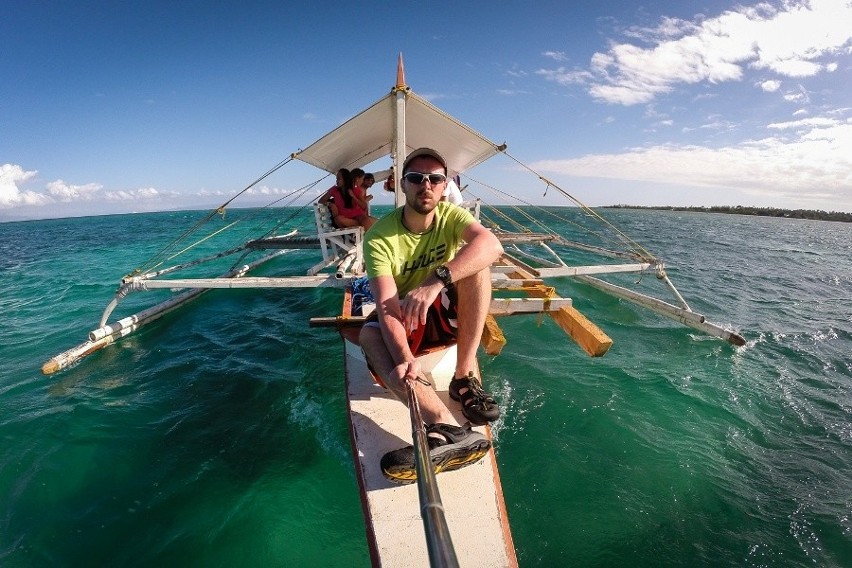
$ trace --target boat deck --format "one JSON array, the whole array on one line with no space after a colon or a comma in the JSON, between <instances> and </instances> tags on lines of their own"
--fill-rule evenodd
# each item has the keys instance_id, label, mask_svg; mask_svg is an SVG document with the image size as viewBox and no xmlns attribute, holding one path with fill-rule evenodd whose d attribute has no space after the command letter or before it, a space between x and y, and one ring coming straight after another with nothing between
<instances>
[{"instance_id":1,"label":"boat deck","mask_svg":"<svg viewBox=\"0 0 852 568\"><path fill-rule=\"evenodd\" d=\"M367 368L361 349L351 341L345 340L345 357L351 433L357 478L359 482L371 555L374 565L386 567L428 566L429 562L420 509L417 484L398 485L389 481L382 475L379 464L383 453L412 444L412 428L408 409L387 390L374 382ZM493 447L481 461L458 470L439 474L437 480L448 524L460 567L517 566L495 455ZM432 368L430 379L461 424L466 420L461 414L458 403L449 399L447 388L454 371L455 347L425 356L432 361L422 361L424 369ZM490 438L490 427L475 427Z\"/></svg>"}]
</instances>

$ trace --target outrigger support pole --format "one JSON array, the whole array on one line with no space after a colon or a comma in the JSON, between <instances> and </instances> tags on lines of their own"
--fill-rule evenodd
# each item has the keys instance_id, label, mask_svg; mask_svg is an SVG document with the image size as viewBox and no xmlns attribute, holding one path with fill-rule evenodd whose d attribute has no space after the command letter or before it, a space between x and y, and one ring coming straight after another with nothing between
<instances>
[{"instance_id":1,"label":"outrigger support pole","mask_svg":"<svg viewBox=\"0 0 852 568\"><path fill-rule=\"evenodd\" d=\"M42 365L42 373L46 375L52 374L67 367L85 357L136 331L139 327L155 321L175 309L192 300L208 290L196 289L182 293L144 311L133 315L110 327L101 327L91 332L87 341L54 357Z\"/></svg>"},{"instance_id":2,"label":"outrigger support pole","mask_svg":"<svg viewBox=\"0 0 852 568\"><path fill-rule=\"evenodd\" d=\"M746 344L745 339L740 335L707 321L704 316L685 308L678 307L653 297L638 293L591 276L578 275L573 278L615 296L635 303L647 308L656 313L713 336L721 338L734 346L742 346Z\"/></svg>"},{"instance_id":3,"label":"outrigger support pole","mask_svg":"<svg viewBox=\"0 0 852 568\"><path fill-rule=\"evenodd\" d=\"M142 326L155 321L177 308L195 299L210 288L199 288L187 290L143 311L106 325L106 321L118 303L132 288L123 286L103 314L99 327L89 333L89 339L81 344L58 355L45 362L42 367L43 374L50 375L71 365L83 358L101 349L134 332ZM219 277L218 280L240 278L248 271L288 251L284 250L275 252L249 264L233 270Z\"/></svg>"}]
</instances>

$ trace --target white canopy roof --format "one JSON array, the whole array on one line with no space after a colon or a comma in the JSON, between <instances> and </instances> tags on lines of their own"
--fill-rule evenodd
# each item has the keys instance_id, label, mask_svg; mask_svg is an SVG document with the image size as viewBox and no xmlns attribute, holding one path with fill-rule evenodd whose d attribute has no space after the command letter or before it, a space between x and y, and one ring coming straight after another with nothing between
<instances>
[{"instance_id":1,"label":"white canopy roof","mask_svg":"<svg viewBox=\"0 0 852 568\"><path fill-rule=\"evenodd\" d=\"M397 95L394 91L303 150L294 154L295 158L332 173L341 168L361 168L384 156L389 155L393 148L395 120L394 113ZM447 159L449 171L462 172L484 161L504 149L506 145L498 146L467 126L456 120L414 93L406 89L405 120L407 153L421 147L429 147L438 151Z\"/></svg>"}]
</instances>

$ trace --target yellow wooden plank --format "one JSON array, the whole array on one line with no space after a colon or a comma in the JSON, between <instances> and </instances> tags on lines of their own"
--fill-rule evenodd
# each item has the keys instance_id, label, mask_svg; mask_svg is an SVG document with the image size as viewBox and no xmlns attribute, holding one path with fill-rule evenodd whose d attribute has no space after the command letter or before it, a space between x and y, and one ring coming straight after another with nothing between
<instances>
[{"instance_id":1,"label":"yellow wooden plank","mask_svg":"<svg viewBox=\"0 0 852 568\"><path fill-rule=\"evenodd\" d=\"M561 328L585 351L591 356L596 357L604 355L614 342L600 328L572 306L563 306L557 311L549 311L548 313ZM538 286L524 289L530 297L555 297L555 289L544 286Z\"/></svg>"},{"instance_id":2,"label":"yellow wooden plank","mask_svg":"<svg viewBox=\"0 0 852 568\"><path fill-rule=\"evenodd\" d=\"M572 306L563 306L556 310L550 311L545 305L545 310L564 331L585 351L594 358L604 355L612 345L613 340L597 326ZM517 279L521 282L535 277L524 265L514 258L505 255L501 260L501 264L512 266L515 270L506 274L511 279ZM554 288L539 284L530 286L528 281L523 286L519 286L529 297L558 299ZM485 337L487 333L483 332L483 346L485 346Z\"/></svg>"},{"instance_id":3,"label":"yellow wooden plank","mask_svg":"<svg viewBox=\"0 0 852 568\"><path fill-rule=\"evenodd\" d=\"M493 316L487 315L481 339L481 344L485 352L489 355L498 355L507 342L503 333Z\"/></svg>"},{"instance_id":4,"label":"yellow wooden plank","mask_svg":"<svg viewBox=\"0 0 852 568\"><path fill-rule=\"evenodd\" d=\"M574 307L564 306L557 311L548 313L554 320L575 342L591 356L597 357L604 355L614 342L599 328Z\"/></svg>"}]
</instances>

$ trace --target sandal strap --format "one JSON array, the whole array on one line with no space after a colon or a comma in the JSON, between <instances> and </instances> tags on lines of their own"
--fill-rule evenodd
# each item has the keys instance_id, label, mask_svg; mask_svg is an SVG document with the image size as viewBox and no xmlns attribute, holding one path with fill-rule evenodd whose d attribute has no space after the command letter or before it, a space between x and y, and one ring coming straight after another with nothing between
<instances>
[{"instance_id":1,"label":"sandal strap","mask_svg":"<svg viewBox=\"0 0 852 568\"><path fill-rule=\"evenodd\" d=\"M442 445L456 443L468 435L471 431L470 423L466 423L459 427L443 423L436 423L426 426L427 439L442 439Z\"/></svg>"},{"instance_id":2,"label":"sandal strap","mask_svg":"<svg viewBox=\"0 0 852 568\"><path fill-rule=\"evenodd\" d=\"M497 403L490 394L486 392L478 381L474 380L469 380L466 386L467 386L468 390L462 394L460 394L460 401L463 407L486 405L493 405Z\"/></svg>"}]
</instances>

